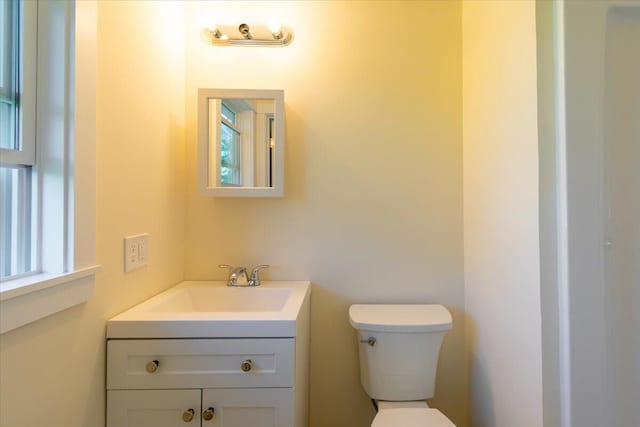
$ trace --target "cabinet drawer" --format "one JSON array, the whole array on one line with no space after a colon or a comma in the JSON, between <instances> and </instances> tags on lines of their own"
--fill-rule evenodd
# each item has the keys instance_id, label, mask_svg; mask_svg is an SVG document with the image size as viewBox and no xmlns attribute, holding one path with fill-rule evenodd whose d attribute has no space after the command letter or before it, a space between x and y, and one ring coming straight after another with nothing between
<instances>
[{"instance_id":1,"label":"cabinet drawer","mask_svg":"<svg viewBox=\"0 0 640 427\"><path fill-rule=\"evenodd\" d=\"M292 387L294 375L294 338L282 339L173 339L151 340L109 340L107 344L107 389L166 389L189 388L225 388Z\"/></svg>"}]
</instances>

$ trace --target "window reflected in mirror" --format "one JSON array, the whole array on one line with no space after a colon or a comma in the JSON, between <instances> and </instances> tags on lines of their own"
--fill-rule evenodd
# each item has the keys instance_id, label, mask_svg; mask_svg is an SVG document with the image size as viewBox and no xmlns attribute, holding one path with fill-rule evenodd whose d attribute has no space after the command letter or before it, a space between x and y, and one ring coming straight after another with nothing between
<instances>
[{"instance_id":1,"label":"window reflected in mirror","mask_svg":"<svg viewBox=\"0 0 640 427\"><path fill-rule=\"evenodd\" d=\"M242 89L214 89L200 88L198 92L198 187L202 195L226 197L283 197L284 188L284 92L280 90Z\"/></svg>"},{"instance_id":2,"label":"window reflected in mirror","mask_svg":"<svg viewBox=\"0 0 640 427\"><path fill-rule=\"evenodd\" d=\"M273 187L273 151L275 147L275 101L270 99L210 99L212 116L209 121L219 123L219 131L211 133L219 149L217 155L212 153L217 164L215 169L219 170L219 182L220 186L251 187Z\"/></svg>"}]
</instances>

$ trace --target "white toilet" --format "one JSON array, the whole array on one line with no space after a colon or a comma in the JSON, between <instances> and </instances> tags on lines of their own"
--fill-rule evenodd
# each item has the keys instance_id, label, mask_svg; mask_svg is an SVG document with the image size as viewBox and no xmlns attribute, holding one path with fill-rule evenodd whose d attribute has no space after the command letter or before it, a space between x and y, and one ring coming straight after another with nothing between
<instances>
[{"instance_id":1,"label":"white toilet","mask_svg":"<svg viewBox=\"0 0 640 427\"><path fill-rule=\"evenodd\" d=\"M433 398L438 357L443 338L447 331L451 329L452 321L451 315L443 305L399 305L357 304L350 307L349 311L350 323L358 331L361 384L369 396L377 402L378 412L371 427L456 427L453 423L437 409L429 408L424 399Z\"/></svg>"}]
</instances>

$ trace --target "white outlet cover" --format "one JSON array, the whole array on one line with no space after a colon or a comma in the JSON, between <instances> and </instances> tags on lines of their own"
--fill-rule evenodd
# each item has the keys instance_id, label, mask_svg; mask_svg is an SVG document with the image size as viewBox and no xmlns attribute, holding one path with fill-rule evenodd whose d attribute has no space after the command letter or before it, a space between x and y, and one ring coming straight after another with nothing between
<instances>
[{"instance_id":1,"label":"white outlet cover","mask_svg":"<svg viewBox=\"0 0 640 427\"><path fill-rule=\"evenodd\" d=\"M148 234L142 234L124 237L124 271L127 272L140 268L147 265L148 257Z\"/></svg>"}]
</instances>

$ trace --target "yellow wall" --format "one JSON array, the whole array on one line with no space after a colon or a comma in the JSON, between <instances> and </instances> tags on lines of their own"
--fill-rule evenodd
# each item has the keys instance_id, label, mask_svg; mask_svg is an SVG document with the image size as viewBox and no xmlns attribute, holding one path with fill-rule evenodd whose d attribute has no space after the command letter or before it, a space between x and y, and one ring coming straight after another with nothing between
<instances>
[{"instance_id":1,"label":"yellow wall","mask_svg":"<svg viewBox=\"0 0 640 427\"><path fill-rule=\"evenodd\" d=\"M469 413L471 426L513 427L514 426L542 426L542 386L538 190L537 100L535 1L464 1L463 6L463 139L464 189L464 257L466 326L467 348L469 355Z\"/></svg>"},{"instance_id":2,"label":"yellow wall","mask_svg":"<svg viewBox=\"0 0 640 427\"><path fill-rule=\"evenodd\" d=\"M183 16L181 3L121 2L99 1L97 109L97 261L104 268L97 276L95 295L89 302L4 334L0 336L0 426L7 427L51 426L56 427L98 427L104 424L105 321L114 315L181 280L184 275L184 208L185 147L184 142L184 68ZM124 275L122 268L122 239L124 235L149 232L149 267Z\"/></svg>"},{"instance_id":3,"label":"yellow wall","mask_svg":"<svg viewBox=\"0 0 640 427\"><path fill-rule=\"evenodd\" d=\"M264 276L273 279L310 279L314 285L312 299L311 388L311 427L369 426L375 412L359 383L356 340L347 318L348 305L357 302L436 302L446 304L454 313L454 328L444 342L434 405L445 412L459 427L465 425L463 341L461 90L461 3L453 1L397 2L298 2L186 2L187 41L186 98L188 160L186 257L186 279L223 279L226 273L216 268L219 263L250 265L267 263L273 266ZM225 88L281 88L285 90L286 117L286 186L284 199L236 199L202 198L196 192L196 92L198 87ZM201 17L209 15L222 23L259 22L274 14L293 26L296 37L291 45L282 49L212 47L201 43Z\"/></svg>"}]
</instances>

